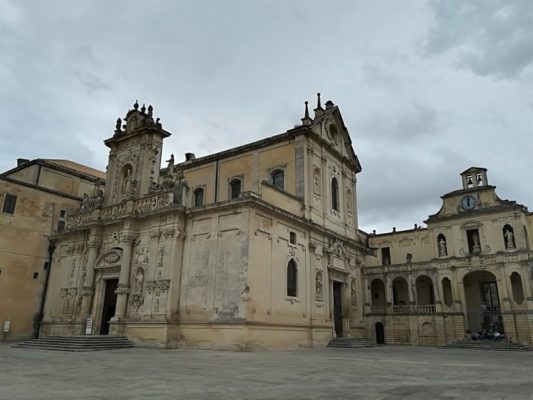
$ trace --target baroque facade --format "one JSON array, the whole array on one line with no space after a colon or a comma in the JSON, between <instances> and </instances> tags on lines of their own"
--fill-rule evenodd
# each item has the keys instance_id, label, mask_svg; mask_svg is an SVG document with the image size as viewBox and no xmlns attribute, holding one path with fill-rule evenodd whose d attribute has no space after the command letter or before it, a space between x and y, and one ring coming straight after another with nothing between
<instances>
[{"instance_id":1,"label":"baroque facade","mask_svg":"<svg viewBox=\"0 0 533 400\"><path fill-rule=\"evenodd\" d=\"M163 142L170 134L153 115L153 108L135 104L123 120L117 120L114 135L104 142L110 151L105 189L84 198L80 209L68 217L65 231L51 238L55 246L42 330L47 335L96 334L124 334L140 346L251 349L326 345L332 337L370 337L381 343L442 345L484 329L497 329L521 343L533 344L533 310L531 240L527 235L533 224L533 217L524 206L498 198L483 168L472 168L462 173L463 189L444 195L442 210L428 218L426 228L383 234L368 234L358 229L356 183L361 168L338 107L328 100L323 108L319 99L312 119L307 108L299 126L275 136L198 159L189 152L182 163L175 163L173 155L161 169Z\"/></svg>"},{"instance_id":2,"label":"baroque facade","mask_svg":"<svg viewBox=\"0 0 533 400\"><path fill-rule=\"evenodd\" d=\"M367 251L366 235L357 229L356 176L361 168L339 110L330 100L322 107L319 100L312 119L307 110L300 126L284 133L243 146L200 158L188 153L184 162L176 164L172 155L165 168L160 169L163 141L170 135L153 116L153 109L135 104L123 121L118 119L114 136L104 142L110 149L105 192L101 201L86 196L79 212L68 217L66 230L54 238L56 244L42 330L47 335L83 334L87 329L96 334L125 334L137 344L166 347L208 347L245 349L324 345L331 339L333 329L337 336L352 335L364 336L363 309L355 295L362 292L361 266Z\"/></svg>"}]
</instances>

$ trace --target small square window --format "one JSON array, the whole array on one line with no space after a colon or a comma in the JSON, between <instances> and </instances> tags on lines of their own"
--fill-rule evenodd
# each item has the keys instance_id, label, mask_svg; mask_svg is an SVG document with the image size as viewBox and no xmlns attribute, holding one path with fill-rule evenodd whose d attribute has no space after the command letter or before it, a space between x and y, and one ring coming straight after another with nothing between
<instances>
[{"instance_id":1,"label":"small square window","mask_svg":"<svg viewBox=\"0 0 533 400\"><path fill-rule=\"evenodd\" d=\"M39 275L39 273L38 272L34 272L33 275L33 279L37 279Z\"/></svg>"},{"instance_id":2,"label":"small square window","mask_svg":"<svg viewBox=\"0 0 533 400\"><path fill-rule=\"evenodd\" d=\"M60 220L58 223L57 229L57 233L58 232L60 233L64 231L65 227L65 222L64 220Z\"/></svg>"},{"instance_id":3,"label":"small square window","mask_svg":"<svg viewBox=\"0 0 533 400\"><path fill-rule=\"evenodd\" d=\"M17 196L7 193L6 193L4 198L4 202L2 212L8 214L14 214L17 198Z\"/></svg>"},{"instance_id":4,"label":"small square window","mask_svg":"<svg viewBox=\"0 0 533 400\"><path fill-rule=\"evenodd\" d=\"M297 240L296 233L294 232L290 232L290 243L293 244L297 244Z\"/></svg>"},{"instance_id":5,"label":"small square window","mask_svg":"<svg viewBox=\"0 0 533 400\"><path fill-rule=\"evenodd\" d=\"M61 218L65 218L66 214L66 210L60 210L60 211L59 217Z\"/></svg>"}]
</instances>

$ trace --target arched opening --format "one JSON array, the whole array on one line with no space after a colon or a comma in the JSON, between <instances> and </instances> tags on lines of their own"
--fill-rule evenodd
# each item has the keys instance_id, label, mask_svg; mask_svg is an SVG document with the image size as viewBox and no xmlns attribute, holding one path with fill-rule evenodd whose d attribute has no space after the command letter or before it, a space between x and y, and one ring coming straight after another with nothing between
<instances>
[{"instance_id":1,"label":"arched opening","mask_svg":"<svg viewBox=\"0 0 533 400\"><path fill-rule=\"evenodd\" d=\"M451 282L449 278L443 278L442 282L443 296L444 304L447 306L451 306L453 303L452 291Z\"/></svg>"},{"instance_id":2,"label":"arched opening","mask_svg":"<svg viewBox=\"0 0 533 400\"><path fill-rule=\"evenodd\" d=\"M338 184L337 179L333 176L331 183L331 195L332 209L336 211L339 211L339 201Z\"/></svg>"},{"instance_id":3,"label":"arched opening","mask_svg":"<svg viewBox=\"0 0 533 400\"><path fill-rule=\"evenodd\" d=\"M284 171L280 169L277 169L271 173L272 183L273 185L282 190L284 190Z\"/></svg>"},{"instance_id":4,"label":"arched opening","mask_svg":"<svg viewBox=\"0 0 533 400\"><path fill-rule=\"evenodd\" d=\"M488 333L492 330L496 330L502 334L504 330L500 307L500 303L496 278L493 274L487 271L474 271L465 275L463 279L467 312L467 324L469 332L473 335L477 335L477 333Z\"/></svg>"},{"instance_id":5,"label":"arched opening","mask_svg":"<svg viewBox=\"0 0 533 400\"><path fill-rule=\"evenodd\" d=\"M439 257L444 257L448 255L447 244L446 238L444 234L443 235L442 233L437 236L437 240L438 250Z\"/></svg>"},{"instance_id":6,"label":"arched opening","mask_svg":"<svg viewBox=\"0 0 533 400\"><path fill-rule=\"evenodd\" d=\"M407 282L404 278L400 277L396 277L392 282L393 296L393 304L398 306L405 305L409 304L409 297L408 286Z\"/></svg>"},{"instance_id":7,"label":"arched opening","mask_svg":"<svg viewBox=\"0 0 533 400\"><path fill-rule=\"evenodd\" d=\"M506 224L502 229L503 238L505 247L507 249L515 249L516 245L514 233L514 229L508 224Z\"/></svg>"},{"instance_id":8,"label":"arched opening","mask_svg":"<svg viewBox=\"0 0 533 400\"><path fill-rule=\"evenodd\" d=\"M371 295L372 299L371 302L372 306L383 306L386 304L385 291L385 286L382 280L380 279L374 279L371 283Z\"/></svg>"},{"instance_id":9,"label":"arched opening","mask_svg":"<svg viewBox=\"0 0 533 400\"><path fill-rule=\"evenodd\" d=\"M132 185L132 173L133 169L131 165L129 164L125 164L122 168L121 172L122 186L122 194L124 195L128 195L131 193Z\"/></svg>"},{"instance_id":10,"label":"arched opening","mask_svg":"<svg viewBox=\"0 0 533 400\"><path fill-rule=\"evenodd\" d=\"M233 179L230 183L230 199L235 199L239 197L241 193L242 189L242 181L239 179Z\"/></svg>"},{"instance_id":11,"label":"arched opening","mask_svg":"<svg viewBox=\"0 0 533 400\"><path fill-rule=\"evenodd\" d=\"M295 262L291 259L288 264L287 269L287 296L294 297L298 296L297 295L297 267Z\"/></svg>"},{"instance_id":12,"label":"arched opening","mask_svg":"<svg viewBox=\"0 0 533 400\"><path fill-rule=\"evenodd\" d=\"M378 344L385 344L385 332L383 323L379 322L376 322L375 326L376 342Z\"/></svg>"},{"instance_id":13,"label":"arched opening","mask_svg":"<svg viewBox=\"0 0 533 400\"><path fill-rule=\"evenodd\" d=\"M430 277L424 275L420 275L416 280L417 305L431 305L435 304L433 283Z\"/></svg>"},{"instance_id":14,"label":"arched opening","mask_svg":"<svg viewBox=\"0 0 533 400\"><path fill-rule=\"evenodd\" d=\"M510 276L513 298L514 302L518 304L522 304L524 300L524 293L523 289L522 280L520 274L516 272L513 272Z\"/></svg>"},{"instance_id":15,"label":"arched opening","mask_svg":"<svg viewBox=\"0 0 533 400\"><path fill-rule=\"evenodd\" d=\"M193 195L193 202L194 206L200 206L204 204L204 189L202 188L198 188L194 190Z\"/></svg>"}]
</instances>

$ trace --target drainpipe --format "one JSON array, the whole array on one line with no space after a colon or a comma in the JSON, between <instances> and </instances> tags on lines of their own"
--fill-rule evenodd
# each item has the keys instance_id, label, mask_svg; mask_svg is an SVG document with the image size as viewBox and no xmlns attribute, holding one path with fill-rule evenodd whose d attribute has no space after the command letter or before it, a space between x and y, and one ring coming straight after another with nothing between
<instances>
[{"instance_id":1,"label":"drainpipe","mask_svg":"<svg viewBox=\"0 0 533 400\"><path fill-rule=\"evenodd\" d=\"M38 340L40 332L40 329L43 318L45 302L48 288L50 274L51 270L53 254L56 247L55 242L51 239L48 249L48 260L45 264L44 268L47 272L46 274L45 281L41 298L40 305L39 313L37 315L37 323L34 327L33 338Z\"/></svg>"}]
</instances>

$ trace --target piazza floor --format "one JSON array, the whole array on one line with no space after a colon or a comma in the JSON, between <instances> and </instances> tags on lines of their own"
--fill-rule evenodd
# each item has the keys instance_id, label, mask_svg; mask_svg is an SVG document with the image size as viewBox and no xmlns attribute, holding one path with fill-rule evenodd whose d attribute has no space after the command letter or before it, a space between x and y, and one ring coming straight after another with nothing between
<instances>
[{"instance_id":1,"label":"piazza floor","mask_svg":"<svg viewBox=\"0 0 533 400\"><path fill-rule=\"evenodd\" d=\"M6 343L0 343L0 399L12 400L63 399L308 399L523 399L533 399L533 352L506 352L390 346L362 349L304 349L281 352L238 352L195 350L162 350L135 348L102 352L72 353L11 348Z\"/></svg>"}]
</instances>

